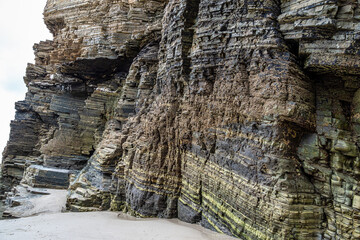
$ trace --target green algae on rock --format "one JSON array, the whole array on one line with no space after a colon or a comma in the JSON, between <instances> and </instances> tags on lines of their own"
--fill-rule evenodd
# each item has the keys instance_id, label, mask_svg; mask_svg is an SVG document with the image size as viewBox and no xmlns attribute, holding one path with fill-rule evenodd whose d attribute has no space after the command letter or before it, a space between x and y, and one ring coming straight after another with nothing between
<instances>
[{"instance_id":1,"label":"green algae on rock","mask_svg":"<svg viewBox=\"0 0 360 240\"><path fill-rule=\"evenodd\" d=\"M30 165L61 168L73 171L80 170L79 175L71 177L67 206L71 211L122 210L136 216L149 217L178 218L189 223L198 223L210 229L244 239L360 239L360 165L358 143L360 135L360 6L360 1L290 0L276 1L208 0L90 1L48 0L43 16L55 39L35 45L36 64L28 66L25 79L28 89L26 100L16 103L17 115L13 123L9 142L4 154L3 191L7 191L22 179L24 169Z\"/></svg>"}]
</instances>

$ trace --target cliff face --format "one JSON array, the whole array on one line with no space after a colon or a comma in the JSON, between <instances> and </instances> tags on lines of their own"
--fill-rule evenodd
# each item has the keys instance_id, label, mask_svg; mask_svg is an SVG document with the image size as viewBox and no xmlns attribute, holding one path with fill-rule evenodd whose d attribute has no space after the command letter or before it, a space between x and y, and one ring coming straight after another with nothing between
<instances>
[{"instance_id":1,"label":"cliff face","mask_svg":"<svg viewBox=\"0 0 360 240\"><path fill-rule=\"evenodd\" d=\"M194 223L199 222L205 227L244 239L360 239L360 165L358 145L360 134L360 1L307 1L178 0L161 1L124 0L110 1L48 0L44 13L45 21L55 39L34 45L36 63L28 66L25 81L28 87L26 99L16 104L16 118L11 124L10 139L3 155L3 181L5 191L20 181L26 167L33 164L72 170L81 170L69 185L68 208L74 211L105 210L122 210L141 217L177 217L184 221Z\"/></svg>"}]
</instances>

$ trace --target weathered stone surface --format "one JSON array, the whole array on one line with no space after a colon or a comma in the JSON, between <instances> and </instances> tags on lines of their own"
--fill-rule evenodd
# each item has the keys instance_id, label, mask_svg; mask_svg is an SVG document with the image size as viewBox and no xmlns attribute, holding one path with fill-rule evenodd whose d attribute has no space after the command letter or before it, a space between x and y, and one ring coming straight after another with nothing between
<instances>
[{"instance_id":1,"label":"weathered stone surface","mask_svg":"<svg viewBox=\"0 0 360 240\"><path fill-rule=\"evenodd\" d=\"M11 132L9 142L3 154L3 181L7 189L21 180L22 174L29 158L34 159L35 163L57 168L81 170L95 151L96 145L100 142L105 123L114 116L114 105L122 90L132 60L143 47L158 37L161 29L160 21L165 2L161 1L140 2L136 1L117 1L113 2L93 1L48 1L44 11L45 22L54 36L54 40L42 42L34 45L35 55L35 65L29 63L24 80L29 90L24 101L16 103L17 113L15 119L11 124ZM146 89L146 82L144 82L142 88ZM124 114L129 115L131 111Z\"/></svg>"},{"instance_id":2,"label":"weathered stone surface","mask_svg":"<svg viewBox=\"0 0 360 240\"><path fill-rule=\"evenodd\" d=\"M67 189L69 185L70 174L76 174L76 172L72 172L67 170L45 167L37 165L31 165L25 170L24 175L22 179L22 184L28 185L32 187L40 188L63 189Z\"/></svg>"},{"instance_id":3,"label":"weathered stone surface","mask_svg":"<svg viewBox=\"0 0 360 240\"><path fill-rule=\"evenodd\" d=\"M70 184L67 206L72 211L122 210L141 217L174 217L244 239L358 239L360 235L360 158L358 144L360 137L360 2L355 0L346 1L324 0L285 1L262 0L253 1L217 0L161 0L137 1L123 0L109 1L49 0L45 9L45 23L54 35L54 40L35 45L36 64L28 64L25 80L29 90L25 100L16 104L17 114L12 129L8 145L4 152L3 179L5 189L19 182L24 169L31 164L81 171Z\"/></svg>"},{"instance_id":4,"label":"weathered stone surface","mask_svg":"<svg viewBox=\"0 0 360 240\"><path fill-rule=\"evenodd\" d=\"M125 138L121 133L122 126L130 116L134 115L142 109L147 108L152 101L151 93L156 81L158 42L155 41L148 44L133 61L121 92L117 101L114 106L115 111L113 120L108 121L103 134L102 139L95 152L90 159L88 164L82 171L70 187L71 191L69 197L68 205L71 210L82 211L93 210L97 208L102 209L109 209L111 203L110 198L113 202L112 204L117 209L124 205L125 201L125 190L123 181L124 175L122 167L118 165L116 177L113 173L122 153L121 145L125 142Z\"/></svg>"}]
</instances>

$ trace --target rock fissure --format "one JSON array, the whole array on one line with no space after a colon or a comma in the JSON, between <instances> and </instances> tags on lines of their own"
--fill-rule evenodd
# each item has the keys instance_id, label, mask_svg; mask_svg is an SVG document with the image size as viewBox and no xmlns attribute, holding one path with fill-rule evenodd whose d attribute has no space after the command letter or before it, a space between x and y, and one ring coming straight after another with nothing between
<instances>
[{"instance_id":1,"label":"rock fissure","mask_svg":"<svg viewBox=\"0 0 360 240\"><path fill-rule=\"evenodd\" d=\"M243 239L356 239L360 237L360 196L358 183L360 170L359 141L360 111L359 32L360 20L359 1L222 0L80 1L48 0L44 14L46 23L55 38L35 45L35 64L28 65L24 80L28 88L25 100L16 103L17 114L11 125L10 139L3 155L1 192L7 192L8 199L14 199L30 186L69 188L67 207L71 211L121 210L140 217L174 217Z\"/></svg>"}]
</instances>

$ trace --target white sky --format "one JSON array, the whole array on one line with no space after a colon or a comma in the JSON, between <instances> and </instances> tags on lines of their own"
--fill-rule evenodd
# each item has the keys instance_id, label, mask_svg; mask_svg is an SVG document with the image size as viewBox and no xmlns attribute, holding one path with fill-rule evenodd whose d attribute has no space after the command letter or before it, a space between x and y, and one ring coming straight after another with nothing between
<instances>
[{"instance_id":1,"label":"white sky","mask_svg":"<svg viewBox=\"0 0 360 240\"><path fill-rule=\"evenodd\" d=\"M15 110L14 105L15 101L24 100L26 89L23 79L28 61L34 64L33 44L48 39L52 39L52 36L45 26L42 13L47 0L0 0L0 101L1 105L0 112L0 154L3 150L9 137L9 127L10 121L14 119ZM1 163L1 155L0 160Z\"/></svg>"}]
</instances>

